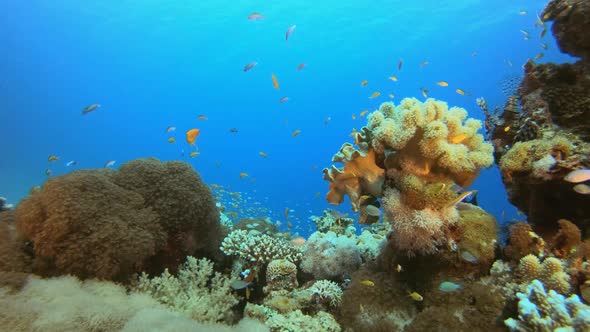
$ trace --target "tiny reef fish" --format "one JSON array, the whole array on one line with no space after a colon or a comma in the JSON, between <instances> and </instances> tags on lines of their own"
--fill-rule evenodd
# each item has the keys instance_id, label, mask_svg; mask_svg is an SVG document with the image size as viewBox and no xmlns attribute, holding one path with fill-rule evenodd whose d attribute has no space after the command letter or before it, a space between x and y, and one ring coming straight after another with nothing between
<instances>
[{"instance_id":1,"label":"tiny reef fish","mask_svg":"<svg viewBox=\"0 0 590 332\"><path fill-rule=\"evenodd\" d=\"M302 63L298 65L297 70L299 71L303 69L304 67L305 69L306 64L304 63Z\"/></svg>"},{"instance_id":2,"label":"tiny reef fish","mask_svg":"<svg viewBox=\"0 0 590 332\"><path fill-rule=\"evenodd\" d=\"M361 284L367 286L371 286L371 287L375 286L375 283L373 281L364 279L360 281Z\"/></svg>"},{"instance_id":3,"label":"tiny reef fish","mask_svg":"<svg viewBox=\"0 0 590 332\"><path fill-rule=\"evenodd\" d=\"M367 85L368 84L368 80L364 80L361 82L361 86L363 87Z\"/></svg>"},{"instance_id":4,"label":"tiny reef fish","mask_svg":"<svg viewBox=\"0 0 590 332\"><path fill-rule=\"evenodd\" d=\"M393 81L396 82L398 81L398 78L394 75L390 76L388 78Z\"/></svg>"},{"instance_id":5,"label":"tiny reef fish","mask_svg":"<svg viewBox=\"0 0 590 332\"><path fill-rule=\"evenodd\" d=\"M265 152L261 151L260 150L259 154L261 157L266 158L267 158L267 154Z\"/></svg>"},{"instance_id":6,"label":"tiny reef fish","mask_svg":"<svg viewBox=\"0 0 590 332\"><path fill-rule=\"evenodd\" d=\"M244 172L240 172L242 173L239 173L239 178L241 179L245 177L248 177L249 176L248 173Z\"/></svg>"},{"instance_id":7,"label":"tiny reef fish","mask_svg":"<svg viewBox=\"0 0 590 332\"><path fill-rule=\"evenodd\" d=\"M200 120L208 120L208 117L206 115L202 114L201 114L197 116L197 119Z\"/></svg>"},{"instance_id":8,"label":"tiny reef fish","mask_svg":"<svg viewBox=\"0 0 590 332\"><path fill-rule=\"evenodd\" d=\"M572 183L577 183L584 182L590 180L590 169L578 169L568 173L564 178L565 181Z\"/></svg>"},{"instance_id":9,"label":"tiny reef fish","mask_svg":"<svg viewBox=\"0 0 590 332\"><path fill-rule=\"evenodd\" d=\"M246 72L250 70L258 64L257 62L251 62L247 64L246 64L243 69L244 72Z\"/></svg>"},{"instance_id":10,"label":"tiny reef fish","mask_svg":"<svg viewBox=\"0 0 590 332\"><path fill-rule=\"evenodd\" d=\"M83 109L81 113L83 114L81 115L85 115L96 110L97 109L101 107L101 105L99 104L91 104Z\"/></svg>"},{"instance_id":11,"label":"tiny reef fish","mask_svg":"<svg viewBox=\"0 0 590 332\"><path fill-rule=\"evenodd\" d=\"M279 84L277 78L273 72L272 77L273 85L274 89L279 89Z\"/></svg>"},{"instance_id":12,"label":"tiny reef fish","mask_svg":"<svg viewBox=\"0 0 590 332\"><path fill-rule=\"evenodd\" d=\"M299 129L297 129L292 133L292 137L294 137L298 136L301 132Z\"/></svg>"},{"instance_id":13,"label":"tiny reef fish","mask_svg":"<svg viewBox=\"0 0 590 332\"><path fill-rule=\"evenodd\" d=\"M403 64L403 59L400 58L398 62L397 69L398 67L398 71L401 71Z\"/></svg>"},{"instance_id":14,"label":"tiny reef fish","mask_svg":"<svg viewBox=\"0 0 590 332\"><path fill-rule=\"evenodd\" d=\"M257 20L263 19L265 17L261 14L256 12L253 12L248 16L248 20L256 21Z\"/></svg>"},{"instance_id":15,"label":"tiny reef fish","mask_svg":"<svg viewBox=\"0 0 590 332\"><path fill-rule=\"evenodd\" d=\"M444 81L438 81L437 84L438 85L442 87L448 87L449 83L448 85L448 82Z\"/></svg>"},{"instance_id":16,"label":"tiny reef fish","mask_svg":"<svg viewBox=\"0 0 590 332\"><path fill-rule=\"evenodd\" d=\"M199 155L201 153L197 151L192 151L189 153L189 157L192 158L193 158Z\"/></svg>"},{"instance_id":17,"label":"tiny reef fish","mask_svg":"<svg viewBox=\"0 0 590 332\"><path fill-rule=\"evenodd\" d=\"M423 301L423 297L418 293L414 291L415 292L408 292L408 295L412 300L417 301Z\"/></svg>"},{"instance_id":18,"label":"tiny reef fish","mask_svg":"<svg viewBox=\"0 0 590 332\"><path fill-rule=\"evenodd\" d=\"M51 162L53 162L59 160L59 156L55 155L51 155L48 157L48 161Z\"/></svg>"},{"instance_id":19,"label":"tiny reef fish","mask_svg":"<svg viewBox=\"0 0 590 332\"><path fill-rule=\"evenodd\" d=\"M296 28L296 25L291 25L293 26L290 26L287 30L285 34L285 39L287 42L289 38Z\"/></svg>"},{"instance_id":20,"label":"tiny reef fish","mask_svg":"<svg viewBox=\"0 0 590 332\"><path fill-rule=\"evenodd\" d=\"M174 137L169 137L167 141L170 143L175 143L176 141Z\"/></svg>"},{"instance_id":21,"label":"tiny reef fish","mask_svg":"<svg viewBox=\"0 0 590 332\"><path fill-rule=\"evenodd\" d=\"M111 160L107 161L104 165L105 168L113 167L115 165L116 161L114 160Z\"/></svg>"},{"instance_id":22,"label":"tiny reef fish","mask_svg":"<svg viewBox=\"0 0 590 332\"><path fill-rule=\"evenodd\" d=\"M285 96L281 98L280 97L279 103L284 103L288 101L289 101L289 97Z\"/></svg>"},{"instance_id":23,"label":"tiny reef fish","mask_svg":"<svg viewBox=\"0 0 590 332\"><path fill-rule=\"evenodd\" d=\"M376 92L373 92L371 96L370 95L369 99L373 99L377 97L381 94L379 91L374 91Z\"/></svg>"}]
</instances>

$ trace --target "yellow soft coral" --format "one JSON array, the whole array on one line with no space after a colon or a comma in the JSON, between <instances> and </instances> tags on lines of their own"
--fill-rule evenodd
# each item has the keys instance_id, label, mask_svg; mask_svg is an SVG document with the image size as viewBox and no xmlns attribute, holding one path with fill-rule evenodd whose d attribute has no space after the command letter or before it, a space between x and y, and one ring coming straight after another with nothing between
<instances>
[{"instance_id":1,"label":"yellow soft coral","mask_svg":"<svg viewBox=\"0 0 590 332\"><path fill-rule=\"evenodd\" d=\"M552 165L544 166L548 163L538 163L546 157L551 157L554 165L556 160L564 160L571 154L573 147L571 141L562 136L556 136L549 140L541 139L537 139L524 142L518 142L513 145L499 161L499 167L504 174L509 175L515 172L533 172L537 177L541 174L546 173ZM540 171L536 168L542 168Z\"/></svg>"},{"instance_id":2,"label":"yellow soft coral","mask_svg":"<svg viewBox=\"0 0 590 332\"><path fill-rule=\"evenodd\" d=\"M447 103L430 99L423 103L415 99L405 98L394 112L383 113L383 117L373 114L371 124L376 142L373 146L382 146L387 150L395 152L390 158L390 165L407 172L423 176L446 177L463 186L470 184L477 174L479 169L490 166L493 162L492 145L484 141L483 136L476 133L482 126L480 121L473 119L466 119L467 113L464 109L456 107L448 109ZM386 109L390 109L392 105L387 105Z\"/></svg>"}]
</instances>

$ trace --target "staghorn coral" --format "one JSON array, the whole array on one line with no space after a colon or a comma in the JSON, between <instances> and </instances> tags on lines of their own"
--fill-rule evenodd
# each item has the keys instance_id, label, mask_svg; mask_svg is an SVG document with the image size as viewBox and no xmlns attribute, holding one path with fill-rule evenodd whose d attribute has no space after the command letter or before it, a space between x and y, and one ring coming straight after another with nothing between
<instances>
[{"instance_id":1,"label":"staghorn coral","mask_svg":"<svg viewBox=\"0 0 590 332\"><path fill-rule=\"evenodd\" d=\"M537 280L533 280L527 287L526 293L518 293L517 296L519 300L518 307L519 314L518 319L510 318L505 320L506 326L512 331L548 331L546 332L561 330L568 331L588 331L590 328L590 307L582 303L577 295L573 295L567 299L563 296L552 290L546 292L541 282Z\"/></svg>"},{"instance_id":2,"label":"staghorn coral","mask_svg":"<svg viewBox=\"0 0 590 332\"><path fill-rule=\"evenodd\" d=\"M206 259L198 259L188 256L186 262L180 267L177 278L173 276L166 269L160 277L149 278L147 274L142 273L135 288L136 291L148 294L172 310L178 312L191 319L201 322L218 322L231 320L231 308L238 303L238 299L231 291L231 280L214 271L212 262Z\"/></svg>"},{"instance_id":3,"label":"staghorn coral","mask_svg":"<svg viewBox=\"0 0 590 332\"><path fill-rule=\"evenodd\" d=\"M342 279L353 273L360 265L362 261L359 250L354 239L341 235L337 235L332 232L325 233L315 232L308 239L301 264L301 269L305 272L313 274L314 278L319 279Z\"/></svg>"},{"instance_id":4,"label":"staghorn coral","mask_svg":"<svg viewBox=\"0 0 590 332\"><path fill-rule=\"evenodd\" d=\"M298 287L297 276L297 266L291 262L285 259L276 259L278 260L273 260L268 264L266 272L266 281L267 285L264 289L265 292L269 292L275 290L290 290L294 288Z\"/></svg>"},{"instance_id":5,"label":"staghorn coral","mask_svg":"<svg viewBox=\"0 0 590 332\"><path fill-rule=\"evenodd\" d=\"M120 170L84 170L49 179L39 191L34 192L20 203L16 211L17 229L26 241L31 241L34 249L34 272L42 275L73 274L83 278L95 277L108 279L127 280L131 274L145 270L160 273L164 267L176 268L187 254L201 253L214 255L211 246L216 247L220 240L221 229L217 210L208 188L201 181L199 176L187 163L171 162L162 163L155 159L139 159L122 165Z\"/></svg>"},{"instance_id":6,"label":"staghorn coral","mask_svg":"<svg viewBox=\"0 0 590 332\"><path fill-rule=\"evenodd\" d=\"M302 254L300 248L295 246L290 243L278 238L274 238L264 234L259 234L256 232L241 230L234 230L224 239L220 248L223 253L230 256L233 255L245 260L248 264L262 265L276 259L285 259L291 262L297 262L301 260Z\"/></svg>"}]
</instances>

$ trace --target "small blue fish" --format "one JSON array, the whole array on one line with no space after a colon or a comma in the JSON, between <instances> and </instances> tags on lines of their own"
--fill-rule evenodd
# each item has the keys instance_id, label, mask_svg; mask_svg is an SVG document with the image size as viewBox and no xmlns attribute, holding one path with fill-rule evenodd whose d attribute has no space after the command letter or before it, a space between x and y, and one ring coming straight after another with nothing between
<instances>
[{"instance_id":1,"label":"small blue fish","mask_svg":"<svg viewBox=\"0 0 590 332\"><path fill-rule=\"evenodd\" d=\"M291 34L292 34L296 27L296 25L293 25L289 27L286 32L286 40L287 42L289 38Z\"/></svg>"},{"instance_id":2,"label":"small blue fish","mask_svg":"<svg viewBox=\"0 0 590 332\"><path fill-rule=\"evenodd\" d=\"M114 160L110 160L106 162L104 166L106 168L113 167L115 165L116 161Z\"/></svg>"},{"instance_id":3,"label":"small blue fish","mask_svg":"<svg viewBox=\"0 0 590 332\"><path fill-rule=\"evenodd\" d=\"M439 286L439 290L443 292L449 293L457 291L461 289L463 287L462 286L456 283L448 281L443 281Z\"/></svg>"},{"instance_id":4,"label":"small blue fish","mask_svg":"<svg viewBox=\"0 0 590 332\"><path fill-rule=\"evenodd\" d=\"M248 63L248 64L244 66L243 71L246 72L250 70L258 64L257 62L252 62Z\"/></svg>"},{"instance_id":5,"label":"small blue fish","mask_svg":"<svg viewBox=\"0 0 590 332\"><path fill-rule=\"evenodd\" d=\"M67 168L68 167L74 166L77 165L77 161L73 160L66 163Z\"/></svg>"}]
</instances>

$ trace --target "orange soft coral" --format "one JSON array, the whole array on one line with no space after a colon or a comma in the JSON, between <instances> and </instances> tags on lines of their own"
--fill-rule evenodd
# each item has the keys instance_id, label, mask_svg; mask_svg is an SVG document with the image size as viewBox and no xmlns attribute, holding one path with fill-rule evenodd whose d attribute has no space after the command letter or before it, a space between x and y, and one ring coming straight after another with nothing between
<instances>
[{"instance_id":1,"label":"orange soft coral","mask_svg":"<svg viewBox=\"0 0 590 332\"><path fill-rule=\"evenodd\" d=\"M331 168L323 170L325 180L330 181L329 191L327 195L327 199L329 203L337 205L343 202L345 194L349 195L354 211L358 211L360 204L360 196L367 194L372 195L377 197L381 196L383 182L384 170L376 164L375 155L375 151L371 148L365 153L355 149L351 144L345 143L331 161L344 163L343 169L338 168L333 165Z\"/></svg>"}]
</instances>

